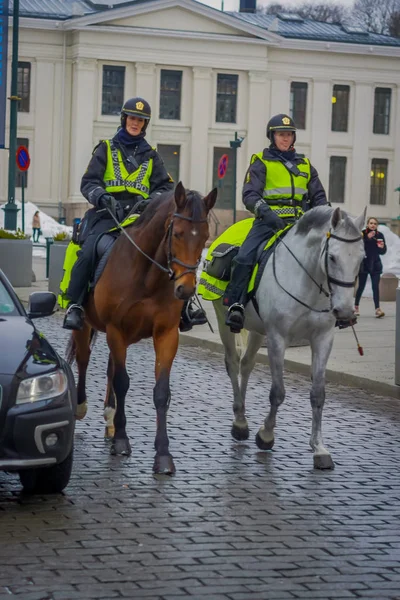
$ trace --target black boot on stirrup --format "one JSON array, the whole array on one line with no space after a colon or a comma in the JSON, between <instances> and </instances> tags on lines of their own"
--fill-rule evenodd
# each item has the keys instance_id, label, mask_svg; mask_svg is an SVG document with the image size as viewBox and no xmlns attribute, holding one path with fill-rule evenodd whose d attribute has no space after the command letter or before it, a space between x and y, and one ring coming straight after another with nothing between
<instances>
[{"instance_id":1,"label":"black boot on stirrup","mask_svg":"<svg viewBox=\"0 0 400 600\"><path fill-rule=\"evenodd\" d=\"M244 308L243 304L237 303L231 305L228 311L226 319L225 324L230 327L230 331L233 333L240 333L244 326L245 317L244 314Z\"/></svg>"},{"instance_id":2,"label":"black boot on stirrup","mask_svg":"<svg viewBox=\"0 0 400 600\"><path fill-rule=\"evenodd\" d=\"M82 330L84 323L84 310L81 305L75 304L71 304L68 309L65 316L63 324L63 328L70 330Z\"/></svg>"},{"instance_id":3,"label":"black boot on stirrup","mask_svg":"<svg viewBox=\"0 0 400 600\"><path fill-rule=\"evenodd\" d=\"M206 315L204 311L201 307L197 308L191 299L185 302L182 310L180 323L179 326L179 331L184 332L190 331L195 325L202 325L207 323L207 319Z\"/></svg>"}]
</instances>

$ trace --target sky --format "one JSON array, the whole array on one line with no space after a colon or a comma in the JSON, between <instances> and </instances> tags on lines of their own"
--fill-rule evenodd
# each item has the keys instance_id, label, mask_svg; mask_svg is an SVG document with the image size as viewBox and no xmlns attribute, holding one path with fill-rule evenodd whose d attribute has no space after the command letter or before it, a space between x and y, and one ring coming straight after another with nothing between
<instances>
[{"instance_id":1,"label":"sky","mask_svg":"<svg viewBox=\"0 0 400 600\"><path fill-rule=\"evenodd\" d=\"M224 2L224 11L237 11L239 6L239 0L199 0L203 3L213 7L220 9L222 1ZM350 7L354 4L354 0L306 0L308 1L315 4L315 3L340 4ZM294 5L297 3L302 4L304 0L276 0L278 2L283 5ZM264 6L275 2L275 0L262 0L257 0L257 6Z\"/></svg>"}]
</instances>

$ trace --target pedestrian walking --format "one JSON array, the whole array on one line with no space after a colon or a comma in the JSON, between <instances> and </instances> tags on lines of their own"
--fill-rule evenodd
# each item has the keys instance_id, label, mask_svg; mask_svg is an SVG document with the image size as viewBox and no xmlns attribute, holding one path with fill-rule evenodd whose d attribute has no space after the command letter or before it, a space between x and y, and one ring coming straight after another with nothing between
<instances>
[{"instance_id":1,"label":"pedestrian walking","mask_svg":"<svg viewBox=\"0 0 400 600\"><path fill-rule=\"evenodd\" d=\"M41 224L40 220L39 211L36 211L33 216L32 223L32 232L33 230L32 241L35 242L39 242L39 239L41 231Z\"/></svg>"},{"instance_id":2,"label":"pedestrian walking","mask_svg":"<svg viewBox=\"0 0 400 600\"><path fill-rule=\"evenodd\" d=\"M358 287L355 298L355 306L354 308L356 316L360 316L359 308L360 300L365 288L368 276L370 275L372 286L373 296L375 307L375 316L378 318L384 317L385 313L380 309L379 288L379 283L383 268L380 256L385 254L387 250L386 244L384 236L378 229L378 220L374 217L370 217L367 222L367 228L363 230L363 234L365 253L365 257L361 264L358 281Z\"/></svg>"}]
</instances>

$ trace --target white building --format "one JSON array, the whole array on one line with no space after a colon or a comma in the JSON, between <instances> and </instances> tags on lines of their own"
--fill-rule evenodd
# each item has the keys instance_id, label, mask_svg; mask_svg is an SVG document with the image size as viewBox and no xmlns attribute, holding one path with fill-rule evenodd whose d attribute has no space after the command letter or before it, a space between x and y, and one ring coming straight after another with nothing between
<instances>
[{"instance_id":1,"label":"white building","mask_svg":"<svg viewBox=\"0 0 400 600\"><path fill-rule=\"evenodd\" d=\"M275 17L243 12L224 13L192 0L151 0L143 1L111 0L20 0L19 89L18 142L29 146L31 161L25 197L53 216L65 215L69 223L89 207L80 193L80 182L95 143L115 133L123 100L139 94L151 103L153 114L147 137L160 151L171 174L187 186L205 193L218 183L217 164L222 154L229 154L228 169L220 191L217 214L221 221L231 223L233 200L233 152L229 145L236 133L245 139L237 152L237 179L236 210L242 212L241 185L251 155L266 146L265 125L272 114L290 112L299 126L296 149L310 157L332 201L356 215L368 204L368 213L396 228L399 211L400 157L400 77L400 40L282 15ZM7 199L8 152L0 152L1 200ZM9 59L11 55L11 19Z\"/></svg>"}]
</instances>

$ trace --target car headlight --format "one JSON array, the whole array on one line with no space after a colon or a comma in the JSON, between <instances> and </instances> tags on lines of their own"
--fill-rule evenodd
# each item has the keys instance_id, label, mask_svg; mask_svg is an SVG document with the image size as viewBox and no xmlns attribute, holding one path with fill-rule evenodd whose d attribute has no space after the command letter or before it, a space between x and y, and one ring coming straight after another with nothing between
<instances>
[{"instance_id":1,"label":"car headlight","mask_svg":"<svg viewBox=\"0 0 400 600\"><path fill-rule=\"evenodd\" d=\"M16 404L29 403L44 400L62 395L67 390L68 382L65 374L63 370L58 370L55 372L38 376L23 380L19 386L16 399Z\"/></svg>"}]
</instances>

